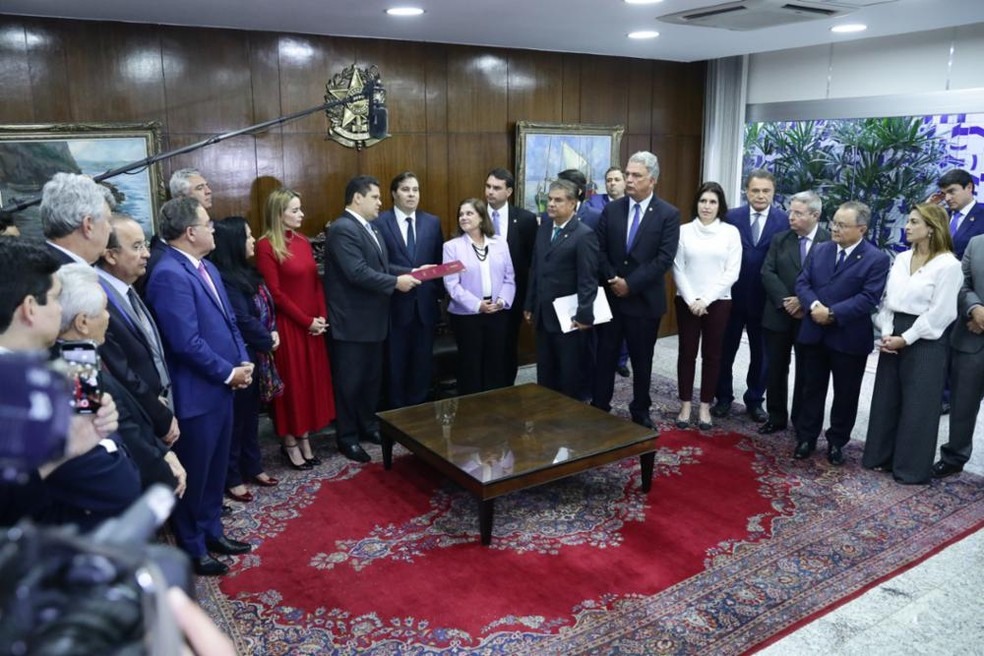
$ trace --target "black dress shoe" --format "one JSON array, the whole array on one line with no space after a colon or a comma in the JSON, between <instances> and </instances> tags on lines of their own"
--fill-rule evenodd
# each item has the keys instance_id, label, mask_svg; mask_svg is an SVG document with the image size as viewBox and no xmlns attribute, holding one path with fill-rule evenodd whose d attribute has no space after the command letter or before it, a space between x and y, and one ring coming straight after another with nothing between
<instances>
[{"instance_id":1,"label":"black dress shoe","mask_svg":"<svg viewBox=\"0 0 984 656\"><path fill-rule=\"evenodd\" d=\"M194 572L200 576L218 576L226 574L229 570L229 566L208 555L195 558L191 558Z\"/></svg>"},{"instance_id":2,"label":"black dress shoe","mask_svg":"<svg viewBox=\"0 0 984 656\"><path fill-rule=\"evenodd\" d=\"M783 424L775 423L768 419L762 426L760 426L757 432L760 434L767 435L782 431L786 429L786 425L784 422Z\"/></svg>"},{"instance_id":3,"label":"black dress shoe","mask_svg":"<svg viewBox=\"0 0 984 656\"><path fill-rule=\"evenodd\" d=\"M367 452L358 444L343 444L339 446L339 451L344 457L357 462L370 462L371 458Z\"/></svg>"},{"instance_id":4,"label":"black dress shoe","mask_svg":"<svg viewBox=\"0 0 984 656\"><path fill-rule=\"evenodd\" d=\"M932 478L943 478L960 473L963 469L963 465L954 465L941 460L934 464L932 468Z\"/></svg>"},{"instance_id":5,"label":"black dress shoe","mask_svg":"<svg viewBox=\"0 0 984 656\"><path fill-rule=\"evenodd\" d=\"M746 408L746 414L754 421L761 423L768 421L768 415L760 406L754 405Z\"/></svg>"},{"instance_id":6,"label":"black dress shoe","mask_svg":"<svg viewBox=\"0 0 984 656\"><path fill-rule=\"evenodd\" d=\"M251 544L234 540L222 535L221 537L213 539L206 539L205 543L208 551L225 555L238 555L250 552L253 549Z\"/></svg>"},{"instance_id":7,"label":"black dress shoe","mask_svg":"<svg viewBox=\"0 0 984 656\"><path fill-rule=\"evenodd\" d=\"M815 447L808 442L803 441L798 443L794 452L793 457L796 459L807 459L813 452Z\"/></svg>"},{"instance_id":8,"label":"black dress shoe","mask_svg":"<svg viewBox=\"0 0 984 656\"><path fill-rule=\"evenodd\" d=\"M690 424L689 420L683 420L678 418L675 422L675 426L679 429L684 430L689 429L691 424Z\"/></svg>"},{"instance_id":9,"label":"black dress shoe","mask_svg":"<svg viewBox=\"0 0 984 656\"><path fill-rule=\"evenodd\" d=\"M731 402L720 402L712 406L710 410L712 416L716 418L725 418L730 414L731 408Z\"/></svg>"},{"instance_id":10,"label":"black dress shoe","mask_svg":"<svg viewBox=\"0 0 984 656\"><path fill-rule=\"evenodd\" d=\"M225 516L231 515L233 513L233 509L231 505L225 504L223 504L221 510L221 514Z\"/></svg>"},{"instance_id":11,"label":"black dress shoe","mask_svg":"<svg viewBox=\"0 0 984 656\"><path fill-rule=\"evenodd\" d=\"M382 440L379 431L374 431L364 437L363 440L368 443L376 445L382 445Z\"/></svg>"},{"instance_id":12,"label":"black dress shoe","mask_svg":"<svg viewBox=\"0 0 984 656\"><path fill-rule=\"evenodd\" d=\"M624 365L619 365L616 369L617 374L622 377L630 377L631 373L628 367Z\"/></svg>"},{"instance_id":13,"label":"black dress shoe","mask_svg":"<svg viewBox=\"0 0 984 656\"><path fill-rule=\"evenodd\" d=\"M698 427L700 431L709 431L713 429L713 422L708 422L698 421Z\"/></svg>"},{"instance_id":14,"label":"black dress shoe","mask_svg":"<svg viewBox=\"0 0 984 656\"><path fill-rule=\"evenodd\" d=\"M654 429L655 427L651 420L649 416L637 416L632 418L633 423L635 423L648 429Z\"/></svg>"},{"instance_id":15,"label":"black dress shoe","mask_svg":"<svg viewBox=\"0 0 984 656\"><path fill-rule=\"evenodd\" d=\"M844 464L845 460L840 446L830 445L827 451L827 458L831 465L839 466Z\"/></svg>"}]
</instances>

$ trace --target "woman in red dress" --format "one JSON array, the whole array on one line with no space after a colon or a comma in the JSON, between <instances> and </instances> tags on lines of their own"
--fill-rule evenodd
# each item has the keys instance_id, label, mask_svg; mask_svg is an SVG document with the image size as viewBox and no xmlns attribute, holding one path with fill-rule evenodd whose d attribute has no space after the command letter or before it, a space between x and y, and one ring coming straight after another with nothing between
<instances>
[{"instance_id":1,"label":"woman in red dress","mask_svg":"<svg viewBox=\"0 0 984 656\"><path fill-rule=\"evenodd\" d=\"M283 188L273 191L267 200L265 215L268 230L256 245L256 263L273 297L277 314L281 345L274 355L277 369L284 383L284 394L274 399L272 403L275 432L283 439L282 452L289 465L296 469L308 469L321 462L314 455L308 439L309 433L323 428L335 418L334 395L324 334L327 328L325 296L310 243L298 230L303 220L300 195L292 190Z\"/></svg>"}]
</instances>

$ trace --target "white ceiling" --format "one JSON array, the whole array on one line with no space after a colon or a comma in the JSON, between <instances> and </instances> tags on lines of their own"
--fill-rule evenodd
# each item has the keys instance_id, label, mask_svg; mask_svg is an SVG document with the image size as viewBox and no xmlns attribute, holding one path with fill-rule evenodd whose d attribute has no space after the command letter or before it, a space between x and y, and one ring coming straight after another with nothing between
<instances>
[{"instance_id":1,"label":"white ceiling","mask_svg":"<svg viewBox=\"0 0 984 656\"><path fill-rule=\"evenodd\" d=\"M657 16L721 4L725 0L665 0L657 4L629 5L620 0L115 0L0 0L0 10L10 14L271 31L277 32L379 38L597 54L681 61L692 61L957 26L980 21L981 0L807 0L816 3L868 4L843 17L741 32L656 21ZM417 18L395 18L384 15L384 8L400 5L416 5L427 11ZM861 34L839 35L829 32L831 25L846 22L865 22L869 29ZM644 29L661 32L655 40L637 41L626 39L627 32Z\"/></svg>"}]
</instances>

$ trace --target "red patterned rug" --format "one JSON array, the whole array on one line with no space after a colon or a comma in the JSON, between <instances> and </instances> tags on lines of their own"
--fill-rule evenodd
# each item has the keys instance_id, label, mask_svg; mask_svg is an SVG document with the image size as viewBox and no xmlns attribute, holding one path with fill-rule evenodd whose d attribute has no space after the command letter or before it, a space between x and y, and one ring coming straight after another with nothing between
<instances>
[{"instance_id":1,"label":"red patterned rug","mask_svg":"<svg viewBox=\"0 0 984 656\"><path fill-rule=\"evenodd\" d=\"M794 462L789 437L742 436L739 421L726 421L712 434L666 429L659 440L652 492L641 494L637 458L497 500L492 546L479 545L476 500L403 451L388 473L379 464L378 447L372 465L358 466L327 452L324 465L310 472L275 472L283 481L277 488L259 489L255 502L239 506L227 524L231 536L258 545L250 555L238 558L229 576L199 582L200 601L245 654L644 654L741 653L763 645L984 525L984 486L978 477L965 475L926 487L908 487L859 468L860 448L849 446L847 467L831 468L822 457Z\"/></svg>"}]
</instances>

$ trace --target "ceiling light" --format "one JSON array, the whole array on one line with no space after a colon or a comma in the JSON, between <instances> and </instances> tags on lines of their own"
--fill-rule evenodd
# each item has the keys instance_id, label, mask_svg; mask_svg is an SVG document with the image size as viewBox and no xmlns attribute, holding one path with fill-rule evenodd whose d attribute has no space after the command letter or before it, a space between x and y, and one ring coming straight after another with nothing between
<instances>
[{"instance_id":1,"label":"ceiling light","mask_svg":"<svg viewBox=\"0 0 984 656\"><path fill-rule=\"evenodd\" d=\"M653 31L643 30L645 31L638 31L632 32L627 35L629 39L650 39L655 38L659 36L659 32Z\"/></svg>"},{"instance_id":2,"label":"ceiling light","mask_svg":"<svg viewBox=\"0 0 984 656\"><path fill-rule=\"evenodd\" d=\"M405 17L422 15L425 11L421 8L415 7L395 7L386 10L387 15Z\"/></svg>"},{"instance_id":3,"label":"ceiling light","mask_svg":"<svg viewBox=\"0 0 984 656\"><path fill-rule=\"evenodd\" d=\"M641 4L639 5L648 4L655 4L663 1L661 0L623 0L627 4Z\"/></svg>"},{"instance_id":4,"label":"ceiling light","mask_svg":"<svg viewBox=\"0 0 984 656\"><path fill-rule=\"evenodd\" d=\"M837 33L852 33L864 31L868 28L863 24L842 24L830 28L830 31Z\"/></svg>"}]
</instances>

